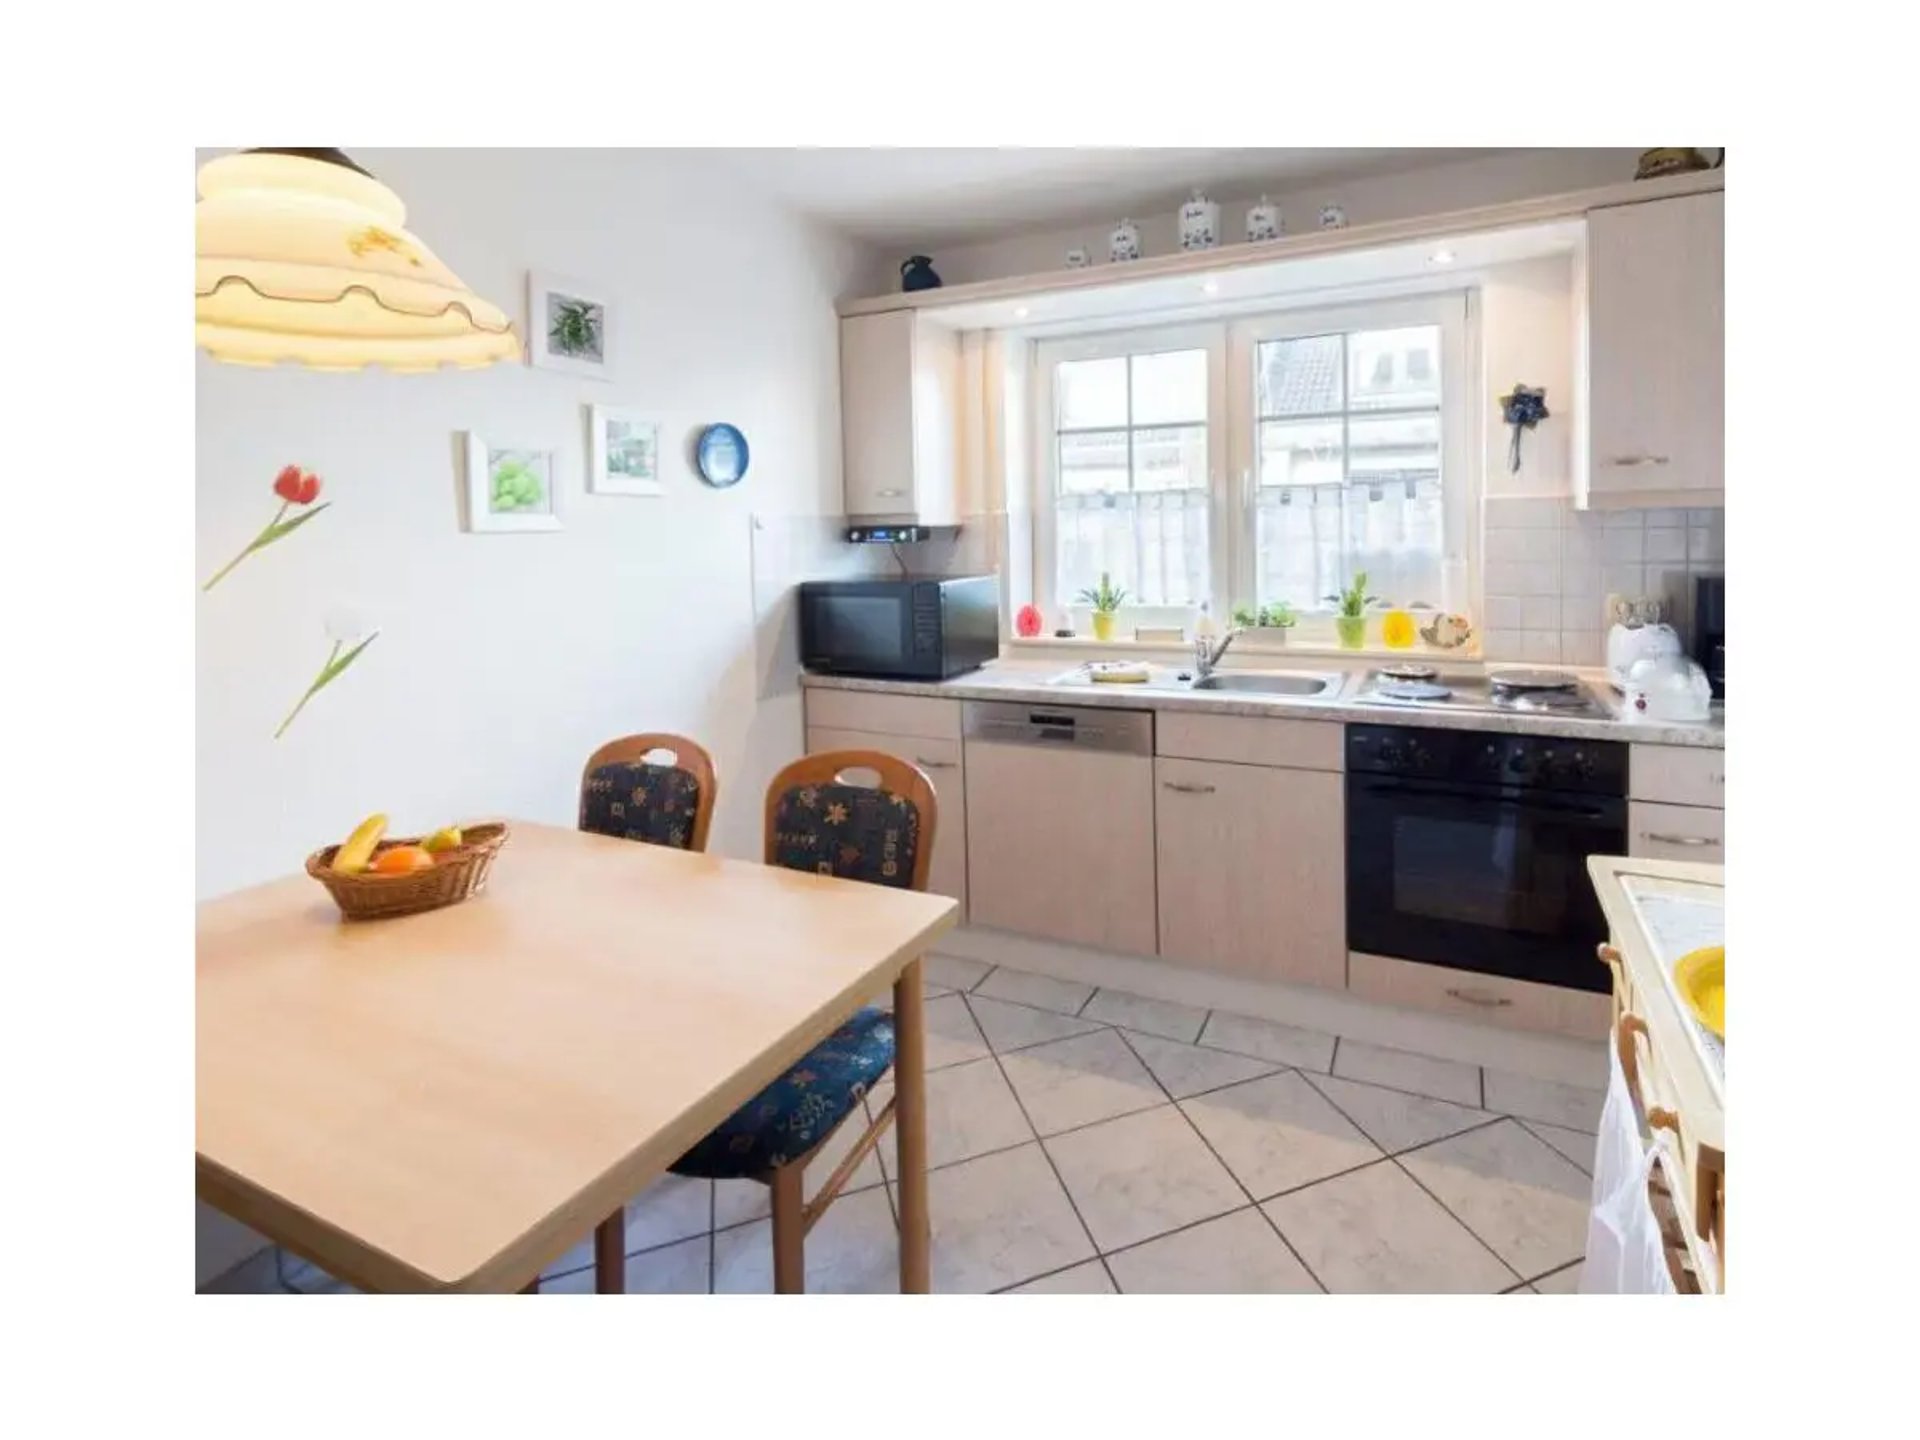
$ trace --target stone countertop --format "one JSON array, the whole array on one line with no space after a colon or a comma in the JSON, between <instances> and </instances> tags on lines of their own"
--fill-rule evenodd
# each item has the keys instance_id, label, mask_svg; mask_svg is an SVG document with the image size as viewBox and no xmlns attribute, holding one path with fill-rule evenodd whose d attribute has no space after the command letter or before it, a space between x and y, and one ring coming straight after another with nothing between
<instances>
[{"instance_id":1,"label":"stone countertop","mask_svg":"<svg viewBox=\"0 0 1920 1440\"><path fill-rule=\"evenodd\" d=\"M1002 660L945 681L879 679L803 673L802 686L964 700L1024 701L1063 706L1185 712L1457 729L1724 749L1724 716L1718 703L1707 722L1663 722L1621 719L1619 702L1599 671L1573 671L1612 714L1610 719L1574 718L1551 715L1406 708L1351 700L1364 675L1359 671L1338 673L1339 684L1324 697L1263 696L1241 692L1196 693L1188 689L1141 685L1099 685L1054 683L1077 668L1072 664ZM1268 669L1334 675L1337 667L1296 664L1221 668L1220 674L1247 673Z\"/></svg>"}]
</instances>

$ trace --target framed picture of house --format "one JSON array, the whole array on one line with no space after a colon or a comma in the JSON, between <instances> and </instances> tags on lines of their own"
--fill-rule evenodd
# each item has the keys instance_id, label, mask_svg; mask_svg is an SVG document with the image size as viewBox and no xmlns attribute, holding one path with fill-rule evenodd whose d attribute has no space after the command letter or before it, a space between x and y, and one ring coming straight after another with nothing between
<instances>
[{"instance_id":1,"label":"framed picture of house","mask_svg":"<svg viewBox=\"0 0 1920 1440\"><path fill-rule=\"evenodd\" d=\"M588 489L591 493L644 496L659 496L665 493L660 476L660 422L656 416L629 408L593 405L588 407L589 439Z\"/></svg>"}]
</instances>

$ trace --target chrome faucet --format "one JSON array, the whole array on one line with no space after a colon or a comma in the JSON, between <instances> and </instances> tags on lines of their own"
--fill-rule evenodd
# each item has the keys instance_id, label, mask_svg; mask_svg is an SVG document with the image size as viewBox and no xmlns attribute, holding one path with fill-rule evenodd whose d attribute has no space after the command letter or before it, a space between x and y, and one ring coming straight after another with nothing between
<instances>
[{"instance_id":1,"label":"chrome faucet","mask_svg":"<svg viewBox=\"0 0 1920 1440\"><path fill-rule=\"evenodd\" d=\"M1243 627L1236 626L1227 630L1215 645L1210 646L1204 637L1195 637L1195 681L1205 680L1211 674L1236 638L1243 633Z\"/></svg>"}]
</instances>

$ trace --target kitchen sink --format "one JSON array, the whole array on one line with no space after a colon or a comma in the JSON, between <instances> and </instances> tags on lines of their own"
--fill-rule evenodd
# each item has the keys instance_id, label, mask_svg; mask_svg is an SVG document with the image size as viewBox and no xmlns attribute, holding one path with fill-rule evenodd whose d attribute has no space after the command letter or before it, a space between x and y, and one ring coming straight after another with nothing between
<instances>
[{"instance_id":1,"label":"kitchen sink","mask_svg":"<svg viewBox=\"0 0 1920 1440\"><path fill-rule=\"evenodd\" d=\"M1336 686L1339 677L1309 674L1233 672L1216 672L1192 683L1195 691L1235 692L1303 697L1323 696Z\"/></svg>"}]
</instances>

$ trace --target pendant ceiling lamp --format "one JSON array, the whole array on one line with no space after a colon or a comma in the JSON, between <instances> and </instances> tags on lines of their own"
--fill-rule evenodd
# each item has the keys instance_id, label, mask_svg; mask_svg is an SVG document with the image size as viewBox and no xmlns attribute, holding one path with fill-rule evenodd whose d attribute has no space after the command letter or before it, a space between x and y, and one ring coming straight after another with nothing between
<instances>
[{"instance_id":1,"label":"pendant ceiling lamp","mask_svg":"<svg viewBox=\"0 0 1920 1440\"><path fill-rule=\"evenodd\" d=\"M200 168L196 214L196 344L219 360L260 366L289 361L315 369L352 370L375 364L396 371L430 371L447 365L472 369L521 356L520 342L504 312L478 297L404 227L405 209L397 195L335 149L256 149L220 156Z\"/></svg>"}]
</instances>

